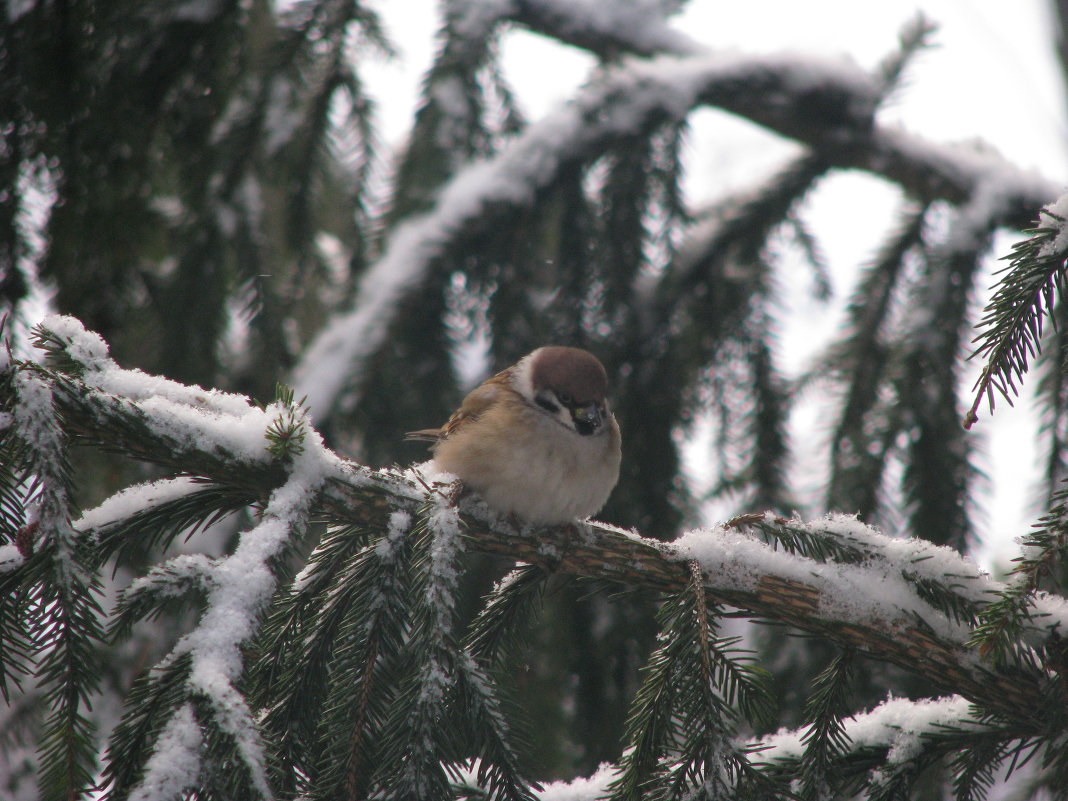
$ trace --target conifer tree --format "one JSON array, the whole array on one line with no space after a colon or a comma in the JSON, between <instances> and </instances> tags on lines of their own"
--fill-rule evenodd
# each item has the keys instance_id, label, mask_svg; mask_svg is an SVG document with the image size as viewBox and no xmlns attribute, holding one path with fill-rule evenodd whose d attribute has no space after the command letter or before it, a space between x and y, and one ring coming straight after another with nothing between
<instances>
[{"instance_id":1,"label":"conifer tree","mask_svg":"<svg viewBox=\"0 0 1068 801\"><path fill-rule=\"evenodd\" d=\"M539 799L548 781L578 777L567 790L574 798L932 798L980 799L1010 772L1026 794L1067 788L1064 582L1066 424L1064 306L1068 206L1055 187L985 150L930 143L883 123L880 112L936 29L918 17L873 72L807 56L715 56L672 24L673 3L449 2L406 147L386 170L359 71L369 55L393 52L372 6L356 0L115 3L11 4L0 38L0 210L0 301L8 313L0 385L0 795L60 799L94 791L108 799ZM484 374L552 340L591 349L607 366L625 443L623 475L600 521L536 530L503 519L426 469L402 433L444 420L466 389L457 362L481 347ZM804 199L841 170L860 170L901 187L899 219L855 277L845 329L801 380L789 379L774 333L783 272L807 265L817 297L826 283L820 245L804 219ZM1028 382L1042 402L1047 504L1006 581L986 576L965 554L975 539L976 437L965 429ZM701 210L682 189L689 122L706 106L728 111L801 146L775 175ZM542 119L525 120L500 65L499 40L516 26L588 52L597 65L567 104ZM789 478L796 455L788 422L800 391L829 387L825 493L812 498ZM708 522L681 468L680 442L700 419L714 422L719 497L734 499L736 517ZM1018 244L978 316L973 303L996 230L1015 230ZM56 288L55 313L31 329L32 293L45 280ZM972 395L960 388L969 355L982 370Z\"/></svg>"}]
</instances>

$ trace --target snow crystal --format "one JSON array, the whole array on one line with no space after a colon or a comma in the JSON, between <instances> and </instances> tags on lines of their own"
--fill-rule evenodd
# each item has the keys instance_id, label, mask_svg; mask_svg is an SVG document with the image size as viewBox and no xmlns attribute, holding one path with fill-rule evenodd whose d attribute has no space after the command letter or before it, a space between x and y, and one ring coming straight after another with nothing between
<instances>
[{"instance_id":1,"label":"snow crystal","mask_svg":"<svg viewBox=\"0 0 1068 801\"><path fill-rule=\"evenodd\" d=\"M0 574L6 573L16 569L24 563L25 559L21 552L16 545L12 544L0 545Z\"/></svg>"},{"instance_id":2,"label":"snow crystal","mask_svg":"<svg viewBox=\"0 0 1068 801\"><path fill-rule=\"evenodd\" d=\"M73 317L64 315L49 315L42 320L41 327L55 334L68 343L66 350L74 360L91 370L101 369L110 363L107 344L98 334L85 329L81 321Z\"/></svg>"},{"instance_id":3,"label":"snow crystal","mask_svg":"<svg viewBox=\"0 0 1068 801\"><path fill-rule=\"evenodd\" d=\"M1049 227L1058 231L1055 237L1041 246L1037 254L1039 258L1058 258L1063 259L1068 257L1068 193L1066 193L1040 211L1039 227Z\"/></svg>"},{"instance_id":4,"label":"snow crystal","mask_svg":"<svg viewBox=\"0 0 1068 801\"><path fill-rule=\"evenodd\" d=\"M971 558L950 547L938 545L918 537L894 537L883 534L860 520L854 515L832 514L801 526L811 531L832 534L852 543L869 547L874 555L901 571L942 582L949 579L957 592L975 602L990 601L1000 586Z\"/></svg>"},{"instance_id":5,"label":"snow crystal","mask_svg":"<svg viewBox=\"0 0 1068 801\"><path fill-rule=\"evenodd\" d=\"M440 664L436 658L431 658L423 667L419 679L419 691L418 700L419 704L435 706L441 704L447 691L453 685L453 679Z\"/></svg>"},{"instance_id":6,"label":"snow crystal","mask_svg":"<svg viewBox=\"0 0 1068 801\"><path fill-rule=\"evenodd\" d=\"M507 590L515 583L524 572L521 568L525 567L529 563L521 562L516 562L517 566L494 583L491 593L491 595L498 595Z\"/></svg>"},{"instance_id":7,"label":"snow crystal","mask_svg":"<svg viewBox=\"0 0 1068 801\"><path fill-rule=\"evenodd\" d=\"M204 487L204 483L199 483L188 477L180 477L137 484L115 493L98 506L83 513L82 517L73 523L74 528L83 532L93 531L96 536L105 527L127 519L137 513L147 511L171 501L187 496Z\"/></svg>"},{"instance_id":8,"label":"snow crystal","mask_svg":"<svg viewBox=\"0 0 1068 801\"><path fill-rule=\"evenodd\" d=\"M193 576L202 587L207 588L215 569L215 561L202 553L179 555L156 567L146 575L136 579L128 585L123 594L127 599L142 592L151 591L158 595L177 597L185 593L185 587L177 580L183 576Z\"/></svg>"},{"instance_id":9,"label":"snow crystal","mask_svg":"<svg viewBox=\"0 0 1068 801\"><path fill-rule=\"evenodd\" d=\"M937 545L921 538L890 537L879 532L852 516L833 514L822 519L801 525L813 531L820 531L845 537L850 542L864 545L873 549L873 555L901 574L949 584L956 593L976 603L990 602L1007 589L1007 585L991 578L972 558L946 546ZM1042 629L1068 631L1068 599L1040 591L1033 596L1033 622Z\"/></svg>"},{"instance_id":10,"label":"snow crystal","mask_svg":"<svg viewBox=\"0 0 1068 801\"><path fill-rule=\"evenodd\" d=\"M618 778L618 766L608 763L602 763L590 777L577 777L568 781L556 781L545 784L539 789L533 790L534 797L542 801L602 801L608 797L608 788L611 782ZM478 780L478 772L481 764L479 759L473 759L459 765L451 765L450 769L457 773L456 783L477 792L471 795L483 795L486 789Z\"/></svg>"},{"instance_id":11,"label":"snow crystal","mask_svg":"<svg viewBox=\"0 0 1068 801\"><path fill-rule=\"evenodd\" d=\"M942 731L947 726L979 725L971 713L970 703L959 695L934 699L912 700L890 698L871 711L850 717L843 721L843 726L854 748L867 747L888 747L888 763L899 764L917 756L923 747L922 735ZM764 740L759 744L766 747L759 755L766 760L798 758L804 753L803 730L782 730Z\"/></svg>"},{"instance_id":12,"label":"snow crystal","mask_svg":"<svg viewBox=\"0 0 1068 801\"><path fill-rule=\"evenodd\" d=\"M902 567L913 569L924 563L907 558L902 561L874 558L854 564L824 563L769 546L754 536L732 528L719 527L688 532L670 545L680 559L696 559L703 570L714 577L717 583L745 591L755 590L763 576L776 576L811 586L819 592L819 616L850 622L870 623L874 621L896 624L915 613L941 636L956 642L965 641L971 633L968 627L954 621L918 597L913 587L902 575ZM857 533L863 543L876 544L882 536L854 520L841 516L833 516L807 525L815 529ZM915 542L910 551L907 545L903 553L925 552L925 546ZM957 567L964 563L961 557L953 556L952 563Z\"/></svg>"},{"instance_id":13,"label":"snow crystal","mask_svg":"<svg viewBox=\"0 0 1068 801\"><path fill-rule=\"evenodd\" d=\"M265 432L277 413L277 408L259 409L244 396L186 385L140 371L120 368L108 358L106 345L98 335L85 329L79 321L72 317L50 316L41 324L68 341L68 353L86 368L83 379L87 385L127 399L136 404L147 416L147 421L158 434L172 439L180 445L214 452L223 451L252 462L270 459L266 445Z\"/></svg>"},{"instance_id":14,"label":"snow crystal","mask_svg":"<svg viewBox=\"0 0 1068 801\"><path fill-rule=\"evenodd\" d=\"M192 788L200 770L200 749L202 742L201 734L191 704L185 703L166 724L146 765L146 769L141 782L129 795L130 801L164 801L180 796L184 790Z\"/></svg>"},{"instance_id":15,"label":"snow crystal","mask_svg":"<svg viewBox=\"0 0 1068 801\"><path fill-rule=\"evenodd\" d=\"M67 582L83 572L83 567L73 557L74 542L77 537L69 521L69 501L64 483L53 471L60 470L66 457L64 438L55 415L51 386L41 378L26 372L18 372L13 379L18 401L14 410L14 422L20 438L32 448L34 469L42 480L40 489L29 509L29 522L40 522L40 534L56 543L56 559L63 581Z\"/></svg>"},{"instance_id":16,"label":"snow crystal","mask_svg":"<svg viewBox=\"0 0 1068 801\"><path fill-rule=\"evenodd\" d=\"M545 784L540 791L534 793L542 801L593 801L607 797L609 784L618 777L618 766L603 762L589 778L579 777L569 781L558 781Z\"/></svg>"},{"instance_id":17,"label":"snow crystal","mask_svg":"<svg viewBox=\"0 0 1068 801\"><path fill-rule=\"evenodd\" d=\"M810 522L790 521L790 526L837 539L860 552L856 563L821 562L771 546L754 535L729 527L692 530L668 545L659 544L668 555L684 560L696 560L717 586L752 592L767 575L810 586L818 595L816 614L828 619L896 627L918 616L941 638L960 645L971 639L972 628L924 600L917 592L916 581L937 582L963 598L981 605L996 599L1008 586L989 577L975 562L952 549L917 538L887 537L851 516L834 514ZM1068 599L1039 591L1032 596L1028 640L1035 647L1055 632L1068 632ZM980 661L978 651L963 652L961 659Z\"/></svg>"},{"instance_id":18,"label":"snow crystal","mask_svg":"<svg viewBox=\"0 0 1068 801\"><path fill-rule=\"evenodd\" d=\"M412 465L405 469L403 476L408 480L420 486L442 486L450 484L458 480L454 474L438 469L435 461L431 459L424 462Z\"/></svg>"},{"instance_id":19,"label":"snow crystal","mask_svg":"<svg viewBox=\"0 0 1068 801\"><path fill-rule=\"evenodd\" d=\"M73 317L61 315L50 315L41 322L42 327L56 334L68 343L66 349L69 355L93 374L85 377L86 383L113 394L136 400L157 397L165 398L175 403L207 409L218 414L240 416L252 410L261 412L245 396L214 390L206 390L198 386L184 384L168 379L147 374L140 370L119 368L109 357L107 345L99 335L86 329L80 321Z\"/></svg>"},{"instance_id":20,"label":"snow crystal","mask_svg":"<svg viewBox=\"0 0 1068 801\"><path fill-rule=\"evenodd\" d=\"M20 438L37 451L43 451L50 455L49 458L59 458L61 447L57 441L53 427L54 417L52 392L48 383L32 374L20 371L15 378L18 401L14 410L14 417Z\"/></svg>"},{"instance_id":21,"label":"snow crystal","mask_svg":"<svg viewBox=\"0 0 1068 801\"><path fill-rule=\"evenodd\" d=\"M1062 638L1068 630L1068 600L1062 596L1049 593L1045 591L1038 591L1032 596L1031 623L1036 627L1048 633L1058 632Z\"/></svg>"},{"instance_id":22,"label":"snow crystal","mask_svg":"<svg viewBox=\"0 0 1068 801\"><path fill-rule=\"evenodd\" d=\"M407 511L397 510L391 513L386 534L378 540L375 546L376 552L380 559L391 560L396 552L396 548L405 537L411 526L411 515Z\"/></svg>"},{"instance_id":23,"label":"snow crystal","mask_svg":"<svg viewBox=\"0 0 1068 801\"><path fill-rule=\"evenodd\" d=\"M430 552L428 583L428 600L437 618L437 624L444 629L450 628L455 600L454 595L459 575L457 570L456 561L463 550L462 531L458 509L448 499L435 495L433 505L429 515L428 523L432 537Z\"/></svg>"}]
</instances>

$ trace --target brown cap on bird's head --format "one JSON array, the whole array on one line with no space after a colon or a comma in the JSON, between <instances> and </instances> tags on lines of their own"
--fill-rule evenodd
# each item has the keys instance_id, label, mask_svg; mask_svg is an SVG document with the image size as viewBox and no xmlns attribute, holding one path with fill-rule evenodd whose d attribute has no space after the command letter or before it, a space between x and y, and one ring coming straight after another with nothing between
<instances>
[{"instance_id":1,"label":"brown cap on bird's head","mask_svg":"<svg viewBox=\"0 0 1068 801\"><path fill-rule=\"evenodd\" d=\"M581 404L604 401L607 390L607 373L600 361L589 352L578 348L559 346L545 346L531 353L530 375L534 390L545 388L551 389L560 396L569 396L575 402Z\"/></svg>"}]
</instances>

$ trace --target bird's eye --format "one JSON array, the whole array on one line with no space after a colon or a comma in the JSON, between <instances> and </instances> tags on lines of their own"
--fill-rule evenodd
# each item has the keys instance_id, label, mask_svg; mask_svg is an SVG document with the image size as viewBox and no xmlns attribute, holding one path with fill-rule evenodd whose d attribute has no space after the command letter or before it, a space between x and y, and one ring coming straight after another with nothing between
<instances>
[{"instance_id":1,"label":"bird's eye","mask_svg":"<svg viewBox=\"0 0 1068 801\"><path fill-rule=\"evenodd\" d=\"M572 405L573 399L571 395L565 392L557 392L557 396L560 402L565 405Z\"/></svg>"}]
</instances>

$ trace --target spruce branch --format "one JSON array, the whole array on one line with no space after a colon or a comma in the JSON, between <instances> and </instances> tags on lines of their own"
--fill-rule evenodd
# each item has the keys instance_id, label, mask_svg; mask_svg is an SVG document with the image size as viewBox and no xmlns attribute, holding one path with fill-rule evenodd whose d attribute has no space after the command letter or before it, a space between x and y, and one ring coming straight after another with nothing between
<instances>
[{"instance_id":1,"label":"spruce branch","mask_svg":"<svg viewBox=\"0 0 1068 801\"><path fill-rule=\"evenodd\" d=\"M418 535L416 568L422 578L413 585L416 614L407 647L412 671L411 679L394 707L383 745L386 798L445 798L450 778L458 778L461 766L475 764L476 782L486 790L487 798L505 801L533 801L532 785L521 773L509 728L502 713L498 692L490 675L459 642L455 634L455 596L460 555L464 552L466 539L460 515L447 496L429 491L415 529Z\"/></svg>"},{"instance_id":2,"label":"spruce branch","mask_svg":"<svg viewBox=\"0 0 1068 801\"><path fill-rule=\"evenodd\" d=\"M641 798L670 743L677 740L679 723L672 716L672 701L678 664L672 653L672 643L662 629L657 646L642 669L643 681L633 700L624 737L627 747L620 762L619 776L611 783L612 801L636 801ZM679 641L677 637L674 641L676 649Z\"/></svg>"},{"instance_id":3,"label":"spruce branch","mask_svg":"<svg viewBox=\"0 0 1068 801\"><path fill-rule=\"evenodd\" d=\"M508 645L519 636L521 626L527 623L536 612L539 600L544 592L549 573L537 565L524 564L517 567L496 584L479 613L470 625L465 642L473 656L483 663L492 664L500 658Z\"/></svg>"},{"instance_id":4,"label":"spruce branch","mask_svg":"<svg viewBox=\"0 0 1068 801\"><path fill-rule=\"evenodd\" d=\"M971 358L985 357L985 364L973 388L974 400L963 421L965 428L969 428L978 420L977 409L985 396L992 414L995 406L995 389L1009 404L1019 393L1019 383L1028 370L1030 362L1040 351L1044 322L1065 290L1065 264L1068 248L1060 239L1065 220L1047 207L1041 211L1038 226L1028 231L1029 238L1015 244L1012 253L1005 257L1011 263L1004 269L996 291L986 307L978 326L980 332L973 341L977 344Z\"/></svg>"},{"instance_id":5,"label":"spruce branch","mask_svg":"<svg viewBox=\"0 0 1068 801\"><path fill-rule=\"evenodd\" d=\"M48 381L10 365L1 386L9 394L0 399L0 408L9 410L11 423L5 434L8 454L16 456L7 502L19 504L31 517L19 532L33 534L18 545L24 561L9 572L11 594L3 605L3 617L22 618L25 634L15 634L3 650L4 664L0 667L1 685L28 667L22 660L29 657L49 711L40 737L40 786L43 799L65 799L91 786L95 760L92 723L86 714L100 681L103 612L100 606L100 582L71 523L74 493L64 421ZM7 519L17 521L23 513L8 514ZM6 625L0 635L8 634Z\"/></svg>"},{"instance_id":6,"label":"spruce branch","mask_svg":"<svg viewBox=\"0 0 1068 801\"><path fill-rule=\"evenodd\" d=\"M535 532L505 528L490 519L475 498L463 498L457 510L442 506L434 515L439 529L458 513L463 526L463 548L524 560L535 569L600 578L651 589L683 599L679 620L691 633L688 639L667 638L650 664L650 687L669 688L656 708L668 710L679 677L670 664L682 648L701 676L709 673L699 665L704 651L724 692L722 696L691 695L683 714L710 722L709 713L722 714L714 740L698 741L673 728L670 712L652 715L685 755L679 774L660 761L660 745L634 751L676 788L704 786L713 762L726 758L735 769L725 777L735 784L750 774L745 761L726 747L723 709L753 693L728 640L716 638L708 627L708 649L694 648L701 641L692 560L700 561L705 605L726 604L758 617L776 619L915 672L975 702L983 712L1011 725L1016 736L1042 736L1033 727L1056 700L1043 667L1062 624L1055 609L1036 595L1037 623L1023 632L1029 647L997 663L967 647L967 621L972 605L982 609L1003 586L978 575L974 568L948 549L886 538L848 517L803 523L761 515L735 519L730 526L691 534L675 543L659 542L598 524L552 528ZM158 459L179 441L205 480L270 497L275 466L269 454L252 460L241 450L206 449L214 421L192 416L161 438L157 421L147 420L146 402L106 393L78 378L34 365L14 366L50 388L56 412L71 427L138 458ZM393 514L418 515L425 498L413 474L343 465L316 444L297 455L288 469L330 478L307 486L306 514L369 532L388 530ZM438 577L420 596L440 601L417 628L424 669L428 652L449 671L443 710L453 713L452 701L463 686L482 694L483 667L474 662L457 666L458 645L450 625L429 627L432 621L448 623L448 602L458 545L433 549L428 538L420 568ZM144 767L168 717L159 711L197 703L188 673L168 692L157 680L131 699L133 704L160 698L156 713L133 709L113 742ZM474 740L470 751L445 742L438 753L449 766L478 754L491 765L504 764L492 742ZM482 696L482 715L497 743L509 740L495 712L497 694ZM130 775L114 774L116 798L144 780L140 767ZM395 703L383 701L391 721L409 720ZM189 658L177 652L158 669L163 672ZM868 594L887 581L897 582L889 603L885 591ZM312 568L298 580L315 587L318 571ZM346 547L358 554L367 542L358 535ZM434 676L427 670L413 670L429 689ZM848 585L851 605L842 608L837 595ZM502 607L523 608L521 593ZM494 639L474 638L492 654ZM310 428L306 443L319 442ZM272 519L268 502L265 521Z\"/></svg>"},{"instance_id":7,"label":"spruce branch","mask_svg":"<svg viewBox=\"0 0 1068 801\"><path fill-rule=\"evenodd\" d=\"M1063 560L1065 547L1068 542L1068 486L1063 486L1054 497L1052 509L1041 518L1021 543L1021 555L1013 559L1015 565L1010 573L1010 580L993 601L984 607L978 614L978 621L970 643L997 662L1013 657L1022 658L1026 652L1023 639L1024 632L1040 627L1042 615L1034 607L1035 595L1043 578L1052 574L1055 566Z\"/></svg>"},{"instance_id":8,"label":"spruce branch","mask_svg":"<svg viewBox=\"0 0 1068 801\"><path fill-rule=\"evenodd\" d=\"M735 649L738 638L717 638L715 620L723 611L706 599L704 575L697 562L689 563L690 580L683 592L667 599L659 612L660 632L659 645L643 668L644 680L633 702L625 733L627 748L621 761L619 774L611 786L613 801L650 797L660 799L724 797L733 793L771 795L771 781L751 764L745 752L734 744L739 709L756 719L766 717L772 704L766 674L746 662L746 652Z\"/></svg>"},{"instance_id":9,"label":"spruce branch","mask_svg":"<svg viewBox=\"0 0 1068 801\"><path fill-rule=\"evenodd\" d=\"M1039 357L1035 365L1038 375L1035 385L1035 398L1039 413L1040 431L1044 434L1046 451L1043 481L1043 494L1047 504L1052 504L1063 479L1068 473L1068 372L1062 369L1062 357L1068 350L1068 304L1058 304L1053 311L1054 315Z\"/></svg>"},{"instance_id":10,"label":"spruce branch","mask_svg":"<svg viewBox=\"0 0 1068 801\"><path fill-rule=\"evenodd\" d=\"M176 557L160 565L154 566L147 574L130 585L122 595L109 628L109 639L117 642L128 638L136 624L143 620L156 618L165 613L173 613L205 599L215 582L218 562L200 554L189 554Z\"/></svg>"},{"instance_id":11,"label":"spruce branch","mask_svg":"<svg viewBox=\"0 0 1068 801\"><path fill-rule=\"evenodd\" d=\"M971 328L969 297L994 231L988 209L990 189L983 187L954 215L954 232L924 259L922 280L916 282L916 307L931 310L913 320L903 351L904 369L894 389L907 426L906 463L902 482L911 531L916 536L966 551L974 528L971 518L975 508L973 487L980 474L973 462L975 444L959 425L960 354L966 347L966 332Z\"/></svg>"},{"instance_id":12,"label":"spruce branch","mask_svg":"<svg viewBox=\"0 0 1068 801\"><path fill-rule=\"evenodd\" d=\"M829 619L817 612L829 587L786 574L762 571L756 585L745 588L710 578L706 590L710 597L762 617L777 619L858 649L931 679L936 685L965 695L1013 718L1043 709L1038 678L1026 667L1004 666L1005 673L977 668L965 644L918 624L912 613L870 619L863 623ZM573 538L564 529L549 529L534 535L500 530L476 515L478 510L462 503L468 547L570 574L603 578L665 592L677 592L686 585L689 576L670 545L631 536L608 527L590 524L588 537ZM160 437L143 419L145 413L127 400L91 389L71 376L45 372L57 390L53 395L69 426L138 458L170 462L180 470L182 457L197 465L197 472L212 481L262 492L273 485L274 468L237 456L188 445L176 448L173 437ZM416 513L422 493L411 476L393 471L372 471L353 464L321 486L317 504L321 514L370 529L385 530L395 509ZM558 562L547 564L544 548L553 544L563 555ZM841 528L826 522L808 525L816 530ZM976 588L992 590L999 585L991 582ZM953 572L967 573L962 562Z\"/></svg>"},{"instance_id":13,"label":"spruce branch","mask_svg":"<svg viewBox=\"0 0 1068 801\"><path fill-rule=\"evenodd\" d=\"M85 519L77 521L82 537L92 544L92 556L101 565L113 559L119 563L127 563L154 549L166 549L179 535L188 541L198 533L259 501L259 495L240 488L214 483L195 476L181 477L145 485L136 485L108 500L123 500L133 493L141 499L134 513L98 521L94 516L88 521L93 525L85 525ZM174 489L183 491L179 496L154 503L141 492L150 488L161 489L168 484Z\"/></svg>"},{"instance_id":14,"label":"spruce branch","mask_svg":"<svg viewBox=\"0 0 1068 801\"><path fill-rule=\"evenodd\" d=\"M829 787L836 785L833 763L848 750L850 739L842 720L850 710L847 703L855 672L855 653L845 649L835 659L814 681L814 691L806 701L804 716L810 725L802 740L805 750L799 764L799 777L801 781L800 801L816 801L827 796Z\"/></svg>"},{"instance_id":15,"label":"spruce branch","mask_svg":"<svg viewBox=\"0 0 1068 801\"><path fill-rule=\"evenodd\" d=\"M908 67L918 54L932 47L932 39L939 26L920 11L903 25L898 35L899 44L898 49L884 58L876 67L875 76L882 86L882 96L884 101L900 89Z\"/></svg>"},{"instance_id":16,"label":"spruce branch","mask_svg":"<svg viewBox=\"0 0 1068 801\"><path fill-rule=\"evenodd\" d=\"M9 544L16 544L18 533L27 523L25 511L27 488L23 480L23 473L26 463L28 445L16 435L10 408L0 407L0 459L0 543ZM7 397L12 398L16 397L12 383L16 374L14 370L0 372L0 382L7 385L1 392Z\"/></svg>"},{"instance_id":17,"label":"spruce branch","mask_svg":"<svg viewBox=\"0 0 1068 801\"><path fill-rule=\"evenodd\" d=\"M179 589L203 591L208 600L197 626L177 644L163 665L188 662L188 670L182 672L180 685L164 697L170 714L166 725L140 732L153 737L136 745L145 771L126 775L118 770L108 774L113 798L134 798L163 783L172 783L177 792L196 785L205 766L231 765L228 771L208 770L222 785L205 790L212 796L258 799L270 797L263 745L243 690L243 647L255 637L263 608L274 590L277 578L274 572L284 554L302 534L311 516L311 505L330 471L325 469L320 442L318 448L287 454L289 479L271 491L258 523L243 533L233 553L215 562L177 558L170 565L172 576L163 569L129 591L131 607L147 608L137 597L148 588L162 587L168 600ZM197 740L189 758L179 766L162 764L153 756L144 758L146 748L161 754L161 744L176 737L193 737ZM147 711L130 706L113 740L122 746ZM173 710L191 708L196 732L182 732L182 721ZM151 682L143 703L161 700L161 695L151 692ZM213 425L211 418L203 418L204 425ZM264 421L262 432L270 426Z\"/></svg>"},{"instance_id":18,"label":"spruce branch","mask_svg":"<svg viewBox=\"0 0 1068 801\"><path fill-rule=\"evenodd\" d=\"M22 571L16 566L0 572L0 693L5 704L10 704L14 696L13 691L22 690L22 680L32 672L32 658L34 646L23 620L27 596L22 585Z\"/></svg>"},{"instance_id":19,"label":"spruce branch","mask_svg":"<svg viewBox=\"0 0 1068 801\"><path fill-rule=\"evenodd\" d=\"M911 701L892 697L871 711L839 717L835 748L824 752L823 784L817 790L820 798L850 798L863 791L864 797L909 798L917 780L934 765L949 764L954 774L955 798L979 801L990 778L1003 772L1011 773L1034 755L1039 740L1021 736L1021 730L983 715L958 697ZM809 727L805 732L781 731L756 744L763 748L763 769L777 776L802 779L802 798L811 797L804 783L805 764L811 753L811 740L807 749L801 745L814 731ZM830 700L822 691L810 698L810 708ZM831 678L826 671L820 681Z\"/></svg>"},{"instance_id":20,"label":"spruce branch","mask_svg":"<svg viewBox=\"0 0 1068 801\"><path fill-rule=\"evenodd\" d=\"M456 679L455 653L451 647L454 627L454 597L458 575L456 561L463 549L457 515L444 507L430 494L419 514L414 532L418 539L415 565L419 578L413 585L412 593L417 593L416 615L410 640L411 679L393 711L384 746L384 761L388 768L387 797L400 800L415 797L445 797L449 783L448 768L464 758L455 739L456 732L447 725L453 721L450 710Z\"/></svg>"},{"instance_id":21,"label":"spruce branch","mask_svg":"<svg viewBox=\"0 0 1068 801\"><path fill-rule=\"evenodd\" d=\"M807 381L826 374L846 389L841 412L831 440L831 477L827 495L827 508L856 510L864 519L871 519L879 509L884 474L890 453L905 423L900 404L892 392L879 391L880 387L897 385L905 366L894 345L891 323L907 270L907 260L923 249L928 207L909 204L900 214L899 220L865 270L847 307L847 335L829 351Z\"/></svg>"},{"instance_id":22,"label":"spruce branch","mask_svg":"<svg viewBox=\"0 0 1068 801\"><path fill-rule=\"evenodd\" d=\"M1002 738L992 738L976 741L979 738L971 738L966 747L959 748L949 764L953 773L953 788L957 801L982 801L998 779L998 770L1013 749L1013 743ZM1020 747L1023 743L1018 743L1016 747Z\"/></svg>"},{"instance_id":23,"label":"spruce branch","mask_svg":"<svg viewBox=\"0 0 1068 801\"><path fill-rule=\"evenodd\" d=\"M268 451L278 460L290 459L303 452L308 423L308 414L304 406L306 399L295 402L294 390L280 383L276 385L275 404L277 415L265 431L268 442Z\"/></svg>"},{"instance_id":24,"label":"spruce branch","mask_svg":"<svg viewBox=\"0 0 1068 801\"><path fill-rule=\"evenodd\" d=\"M26 504L28 488L23 476L28 468L28 444L16 435L12 403L15 397L15 369L6 368L0 371L0 392L8 402L0 404L0 547L4 552L4 559L0 566L0 692L6 704L12 701L11 689L21 689L21 679L32 671L33 642L22 619L26 601L22 567L32 554L32 542L37 526L27 526ZM0 352L0 360L6 355Z\"/></svg>"},{"instance_id":25,"label":"spruce branch","mask_svg":"<svg viewBox=\"0 0 1068 801\"><path fill-rule=\"evenodd\" d=\"M275 786L285 793L300 792L317 799L337 798L358 799L368 796L382 734L394 696L400 655L411 618L407 594L411 576L410 514L396 511L385 534L368 544L367 531L342 525L328 531L293 584L282 590L264 627L251 678L253 704L264 711L263 725L272 744Z\"/></svg>"},{"instance_id":26,"label":"spruce branch","mask_svg":"<svg viewBox=\"0 0 1068 801\"><path fill-rule=\"evenodd\" d=\"M102 785L107 791L106 798L117 801L128 798L132 790L141 783L156 745L162 742L164 733L175 717L195 727L186 687L191 669L191 655L187 653L177 654L155 666L135 681L126 698L127 712L111 734L102 774ZM199 732L196 738L198 745L191 749L194 764L199 764ZM186 773L186 781L193 782L196 778ZM175 792L186 789L183 783Z\"/></svg>"},{"instance_id":27,"label":"spruce branch","mask_svg":"<svg viewBox=\"0 0 1068 801\"><path fill-rule=\"evenodd\" d=\"M469 172L460 171L441 187L434 205L424 214L407 219L393 231L377 261L365 272L355 305L324 328L295 369L293 381L300 394L306 394L320 421L329 418L342 391L366 379L366 366L385 340L383 319L392 319L439 261L472 236L491 230L503 214L529 208L541 191L557 185L567 171L598 156L636 129L653 130L663 123L681 122L698 106L709 105L737 114L805 145L826 167L861 168L891 179L917 197L965 203L984 186L998 182L1001 203L987 214L989 225L1016 224L1057 192L1051 184L1038 185L991 155L980 160L951 148L932 145L872 122L880 93L878 82L862 72L844 73L840 64L819 65L808 59L801 70L787 58L777 63L762 57L747 63L738 58L726 72L704 53L673 60L671 72L635 59L607 67L562 111L528 128L487 161L468 166L483 176L481 194L470 194ZM691 97L679 97L679 86L692 87ZM767 97L783 97L783 102L766 103ZM466 203L455 202L461 189Z\"/></svg>"}]
</instances>

